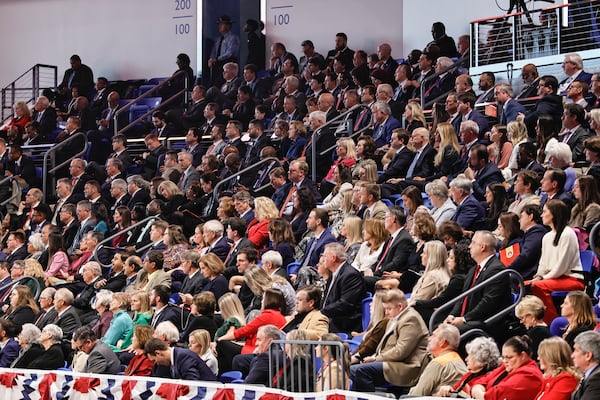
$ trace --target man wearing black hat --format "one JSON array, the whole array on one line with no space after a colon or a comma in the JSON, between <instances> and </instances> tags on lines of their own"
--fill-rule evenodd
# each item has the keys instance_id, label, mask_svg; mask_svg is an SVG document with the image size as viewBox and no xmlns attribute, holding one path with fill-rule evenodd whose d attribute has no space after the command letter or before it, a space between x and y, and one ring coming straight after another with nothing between
<instances>
[{"instance_id":1,"label":"man wearing black hat","mask_svg":"<svg viewBox=\"0 0 600 400\"><path fill-rule=\"evenodd\" d=\"M265 60L266 56L265 43L265 37L261 32L260 26L259 22L253 19L247 19L244 30L247 34L247 45L248 51L246 64L253 64L257 66L258 70L261 70L265 69Z\"/></svg>"},{"instance_id":2,"label":"man wearing black hat","mask_svg":"<svg viewBox=\"0 0 600 400\"><path fill-rule=\"evenodd\" d=\"M223 82L221 74L224 65L229 62L238 63L239 58L240 38L231 31L232 25L231 17L223 14L218 21L220 37L216 39L208 62L208 66L211 70L211 77L212 85L220 86Z\"/></svg>"}]
</instances>

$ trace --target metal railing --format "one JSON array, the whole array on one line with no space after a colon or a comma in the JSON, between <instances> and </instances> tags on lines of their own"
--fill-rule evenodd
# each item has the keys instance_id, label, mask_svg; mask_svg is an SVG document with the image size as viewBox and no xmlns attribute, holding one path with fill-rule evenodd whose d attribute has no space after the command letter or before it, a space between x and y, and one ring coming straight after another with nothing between
<instances>
[{"instance_id":1,"label":"metal railing","mask_svg":"<svg viewBox=\"0 0 600 400\"><path fill-rule=\"evenodd\" d=\"M218 189L225 183L247 172L255 169L259 166L267 163L267 162L280 161L275 157L267 157L269 158L262 159L258 162L239 171L233 174L218 182L213 189L213 195L211 201L216 201L218 197Z\"/></svg>"},{"instance_id":2,"label":"metal railing","mask_svg":"<svg viewBox=\"0 0 600 400\"><path fill-rule=\"evenodd\" d=\"M463 299L473 293L480 291L494 283L503 279L509 279L511 283L517 284L518 297L513 302L510 306L498 312L484 320L483 323L487 326L496 322L513 311L516 306L525 293L524 282L523 278L517 271L509 269L504 269L495 275L480 283L474 286L470 289L464 292L436 310L432 315L429 321L429 328L430 332L433 332L437 319L436 317L442 313L442 312L452 308L457 303L463 301ZM461 337L467 336L469 332L465 332ZM504 277L508 274L508 278Z\"/></svg>"},{"instance_id":3,"label":"metal railing","mask_svg":"<svg viewBox=\"0 0 600 400\"><path fill-rule=\"evenodd\" d=\"M58 170L68 164L71 160L80 156L86 153L89 145L86 134L83 132L79 132L56 144L49 148L47 152L44 153L43 162L42 168L43 168L42 186L43 190L43 197L42 202L46 202L46 194L48 190L48 174L54 174ZM79 152L74 155L70 158L64 161L57 165L55 165L48 171L48 158L62 148L67 144L80 137L84 139L84 148Z\"/></svg>"},{"instance_id":4,"label":"metal railing","mask_svg":"<svg viewBox=\"0 0 600 400\"><path fill-rule=\"evenodd\" d=\"M5 290L3 289L11 287L10 291L15 286L19 285L23 285L30 286L24 283L25 281L29 281L33 283L34 290L32 292L34 299L37 300L42 291L41 286L39 282L35 277L29 276L23 276L17 279L0 286L0 291Z\"/></svg>"},{"instance_id":5,"label":"metal railing","mask_svg":"<svg viewBox=\"0 0 600 400\"><path fill-rule=\"evenodd\" d=\"M325 128L328 128L334 126L338 126L345 120L348 115L356 110L368 107L367 105L361 104L357 104L346 111L327 122L315 130L311 135L311 159L310 161L312 178L316 183L316 169L317 161L316 163L317 150L315 144L314 146L316 136ZM370 125L369 123L367 126L347 136L352 138L367 130ZM333 150L337 146L335 145L330 147L319 152L319 155L324 155Z\"/></svg>"},{"instance_id":6,"label":"metal railing","mask_svg":"<svg viewBox=\"0 0 600 400\"><path fill-rule=\"evenodd\" d=\"M30 105L39 95L44 88L55 88L57 85L57 66L41 64L36 64L21 75L1 90L2 103L1 120L3 122L13 114L12 107L16 101L24 101Z\"/></svg>"},{"instance_id":7,"label":"metal railing","mask_svg":"<svg viewBox=\"0 0 600 400\"><path fill-rule=\"evenodd\" d=\"M150 90L144 93L117 110L114 115L114 134L122 134L140 122L155 111L158 107L151 109L124 127L120 128L118 126L118 117L141 100L148 97L154 97L153 95L159 90L171 83L174 79L180 77L183 73L184 77L184 88L165 100L161 102L160 107L169 104L183 94L186 97L185 102L187 105L187 95L189 92L189 87L190 83L186 71L180 70L173 74L173 75Z\"/></svg>"},{"instance_id":8,"label":"metal railing","mask_svg":"<svg viewBox=\"0 0 600 400\"><path fill-rule=\"evenodd\" d=\"M94 249L91 257L99 262L103 269L110 268L112 264L102 264L97 256L99 250L104 247L108 248L111 246L104 246L108 243L113 239L138 227L144 225L144 226L153 221L160 218L157 216L150 216L140 221L135 224L130 226L107 237L100 241ZM137 249L137 252L142 253L147 249L153 245L150 243Z\"/></svg>"},{"instance_id":9,"label":"metal railing","mask_svg":"<svg viewBox=\"0 0 600 400\"><path fill-rule=\"evenodd\" d=\"M600 1L589 1L554 6L530 11L525 10L497 17L476 20L471 22L471 36L472 66L476 67L491 64L527 60L533 58L600 48L600 29L598 13L600 5Z\"/></svg>"},{"instance_id":10,"label":"metal railing","mask_svg":"<svg viewBox=\"0 0 600 400\"><path fill-rule=\"evenodd\" d=\"M292 340L274 340L270 342L269 353L269 380L271 387L275 387L293 392L308 392L307 388L320 389L316 387L318 374L321 372L319 366L325 368L326 366L322 359L316 356L316 346L326 346L329 350L331 359L335 359L338 365L337 370L339 376L335 377L331 373L327 382L322 378L320 391L323 391L326 383L330 389L350 390L346 384L349 377L345 371L350 368L346 363L346 348L342 342L334 341ZM305 357L306 363L298 363L289 359L284 350L287 345L290 354L294 354L298 357ZM290 387L284 387L282 382L290 382ZM337 382L337 387L333 387L334 378ZM273 379L277 374L279 379ZM282 351L284 360L282 364Z\"/></svg>"},{"instance_id":11,"label":"metal railing","mask_svg":"<svg viewBox=\"0 0 600 400\"><path fill-rule=\"evenodd\" d=\"M419 90L420 90L420 96L421 106L423 110L429 109L434 103L442 98L446 97L447 93L445 93L425 103L424 93L426 85L425 84L431 81L437 80L438 77L446 73L451 73L455 69L459 69L468 56L466 55L460 58L451 65L445 69L426 78L421 82Z\"/></svg>"}]
</instances>

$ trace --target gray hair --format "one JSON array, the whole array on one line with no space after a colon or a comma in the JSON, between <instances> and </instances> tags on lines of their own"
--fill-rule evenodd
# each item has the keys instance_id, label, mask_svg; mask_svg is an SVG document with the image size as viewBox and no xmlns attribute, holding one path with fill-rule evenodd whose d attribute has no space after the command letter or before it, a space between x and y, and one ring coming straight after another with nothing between
<instances>
[{"instance_id":1,"label":"gray hair","mask_svg":"<svg viewBox=\"0 0 600 400\"><path fill-rule=\"evenodd\" d=\"M326 113L322 111L317 110L310 113L309 118L311 120L317 121L318 122L325 123L326 121Z\"/></svg>"},{"instance_id":2,"label":"gray hair","mask_svg":"<svg viewBox=\"0 0 600 400\"><path fill-rule=\"evenodd\" d=\"M562 142L558 142L553 145L548 149L547 156L549 157L553 157L569 165L572 161L572 150L568 144Z\"/></svg>"},{"instance_id":3,"label":"gray hair","mask_svg":"<svg viewBox=\"0 0 600 400\"><path fill-rule=\"evenodd\" d=\"M88 269L97 277L101 275L102 273L102 269L99 263L95 261L90 261L83 265L84 269Z\"/></svg>"},{"instance_id":4,"label":"gray hair","mask_svg":"<svg viewBox=\"0 0 600 400\"><path fill-rule=\"evenodd\" d=\"M571 62L575 64L579 70L583 69L583 61L581 56L577 53L569 53L564 55L564 60L567 61Z\"/></svg>"},{"instance_id":5,"label":"gray hair","mask_svg":"<svg viewBox=\"0 0 600 400\"><path fill-rule=\"evenodd\" d=\"M142 188L148 189L150 185L150 183L144 179L141 175L134 175L127 177L127 183L130 184L134 184L139 187Z\"/></svg>"},{"instance_id":6,"label":"gray hair","mask_svg":"<svg viewBox=\"0 0 600 400\"><path fill-rule=\"evenodd\" d=\"M499 364L500 352L497 345L493 339L488 337L479 337L466 344L466 350L469 358L482 366L484 369L489 370L496 368Z\"/></svg>"},{"instance_id":7,"label":"gray hair","mask_svg":"<svg viewBox=\"0 0 600 400\"><path fill-rule=\"evenodd\" d=\"M472 181L468 179L465 177L458 177L454 179L453 179L450 184L450 188L453 188L461 190L467 193L468 194L472 193L473 188Z\"/></svg>"},{"instance_id":8,"label":"gray hair","mask_svg":"<svg viewBox=\"0 0 600 400\"><path fill-rule=\"evenodd\" d=\"M50 103L49 99L45 96L40 96L37 98L37 102L38 101L46 107L47 107L51 104Z\"/></svg>"},{"instance_id":9,"label":"gray hair","mask_svg":"<svg viewBox=\"0 0 600 400\"><path fill-rule=\"evenodd\" d=\"M39 233L33 233L29 238L29 243L33 246L36 251L42 251L45 249L45 245L42 240L41 238L41 234Z\"/></svg>"},{"instance_id":10,"label":"gray hair","mask_svg":"<svg viewBox=\"0 0 600 400\"><path fill-rule=\"evenodd\" d=\"M237 75L238 71L239 68L237 63L232 62L228 62L223 66L223 70L226 71L228 71L236 75Z\"/></svg>"},{"instance_id":11,"label":"gray hair","mask_svg":"<svg viewBox=\"0 0 600 400\"><path fill-rule=\"evenodd\" d=\"M441 66L444 70L451 66L453 63L452 59L451 59L448 57L439 57L437 60L437 65Z\"/></svg>"},{"instance_id":12,"label":"gray hair","mask_svg":"<svg viewBox=\"0 0 600 400\"><path fill-rule=\"evenodd\" d=\"M176 343L179 339L180 336L178 328L170 321L165 321L158 324L153 335L158 336L164 336L166 340L170 343Z\"/></svg>"},{"instance_id":13,"label":"gray hair","mask_svg":"<svg viewBox=\"0 0 600 400\"><path fill-rule=\"evenodd\" d=\"M127 182L123 179L119 178L114 180L111 182L111 188L117 188L125 192L127 191Z\"/></svg>"},{"instance_id":14,"label":"gray hair","mask_svg":"<svg viewBox=\"0 0 600 400\"><path fill-rule=\"evenodd\" d=\"M346 251L341 243L336 242L332 242L325 245L325 250L328 250L335 255L337 259L344 261L346 261L347 257L347 255Z\"/></svg>"},{"instance_id":15,"label":"gray hair","mask_svg":"<svg viewBox=\"0 0 600 400\"><path fill-rule=\"evenodd\" d=\"M454 349L457 349L460 343L460 333L457 327L453 325L443 323L438 326L437 330L439 330L440 336L442 338L447 342L448 346Z\"/></svg>"},{"instance_id":16,"label":"gray hair","mask_svg":"<svg viewBox=\"0 0 600 400\"><path fill-rule=\"evenodd\" d=\"M574 343L578 345L579 348L582 353L592 353L592 359L596 362L600 362L600 333L593 331L587 331L582 333L581 333L575 338Z\"/></svg>"},{"instance_id":17,"label":"gray hair","mask_svg":"<svg viewBox=\"0 0 600 400\"><path fill-rule=\"evenodd\" d=\"M192 250L187 250L189 251L184 251L180 256L183 261L189 261L191 262L193 266L197 268L199 266L200 260L201 257L199 252Z\"/></svg>"},{"instance_id":18,"label":"gray hair","mask_svg":"<svg viewBox=\"0 0 600 400\"><path fill-rule=\"evenodd\" d=\"M267 338L275 340L280 340L281 338L281 332L276 326L269 324L268 325L264 325L258 328L259 331L262 331L266 338Z\"/></svg>"},{"instance_id":19,"label":"gray hair","mask_svg":"<svg viewBox=\"0 0 600 400\"><path fill-rule=\"evenodd\" d=\"M391 108L388 103L387 103L383 101L376 101L372 106L373 111L377 110L382 112L387 115L391 115Z\"/></svg>"},{"instance_id":20,"label":"gray hair","mask_svg":"<svg viewBox=\"0 0 600 400\"><path fill-rule=\"evenodd\" d=\"M460 130L465 130L473 132L476 135L480 134L479 133L479 126L476 122L471 120L468 120L460 123Z\"/></svg>"},{"instance_id":21,"label":"gray hair","mask_svg":"<svg viewBox=\"0 0 600 400\"><path fill-rule=\"evenodd\" d=\"M112 295L113 295L112 291L104 289L102 289L97 293L95 297L94 306L100 305L104 307L108 308L112 299Z\"/></svg>"},{"instance_id":22,"label":"gray hair","mask_svg":"<svg viewBox=\"0 0 600 400\"><path fill-rule=\"evenodd\" d=\"M507 93L511 98L513 95L513 91L511 85L510 85L506 83L496 84L495 88L501 92Z\"/></svg>"},{"instance_id":23,"label":"gray hair","mask_svg":"<svg viewBox=\"0 0 600 400\"><path fill-rule=\"evenodd\" d=\"M22 326L21 334L20 332L19 336L24 341L29 344L36 343L38 342L41 332L39 328L33 324L27 323Z\"/></svg>"},{"instance_id":24,"label":"gray hair","mask_svg":"<svg viewBox=\"0 0 600 400\"><path fill-rule=\"evenodd\" d=\"M203 229L207 231L215 233L219 235L223 235L224 230L224 226L223 225L220 221L216 220L209 220L203 225Z\"/></svg>"},{"instance_id":25,"label":"gray hair","mask_svg":"<svg viewBox=\"0 0 600 400\"><path fill-rule=\"evenodd\" d=\"M51 287L47 287L40 293L40 297L45 297L49 298L53 300L57 291L55 288Z\"/></svg>"},{"instance_id":26,"label":"gray hair","mask_svg":"<svg viewBox=\"0 0 600 400\"><path fill-rule=\"evenodd\" d=\"M270 250L264 253L261 258L263 264L267 262L271 263L272 264L277 267L282 267L283 265L283 259L280 253L276 251Z\"/></svg>"},{"instance_id":27,"label":"gray hair","mask_svg":"<svg viewBox=\"0 0 600 400\"><path fill-rule=\"evenodd\" d=\"M444 182L441 179L437 179L431 182L430 182L425 185L425 191L429 197L435 196L436 197L444 200L448 198L448 188Z\"/></svg>"},{"instance_id":28,"label":"gray hair","mask_svg":"<svg viewBox=\"0 0 600 400\"><path fill-rule=\"evenodd\" d=\"M62 288L57 290L54 296L54 300L63 300L66 304L70 305L74 302L74 297L73 293L69 290L65 288Z\"/></svg>"},{"instance_id":29,"label":"gray hair","mask_svg":"<svg viewBox=\"0 0 600 400\"><path fill-rule=\"evenodd\" d=\"M178 156L183 156L184 159L185 157L188 161L192 162L193 160L193 155L188 151L180 151L178 154Z\"/></svg>"},{"instance_id":30,"label":"gray hair","mask_svg":"<svg viewBox=\"0 0 600 400\"><path fill-rule=\"evenodd\" d=\"M58 326L54 324L47 324L42 330L42 332L47 332L51 337L53 342L55 343L59 343L62 341L63 335L63 330Z\"/></svg>"},{"instance_id":31,"label":"gray hair","mask_svg":"<svg viewBox=\"0 0 600 400\"><path fill-rule=\"evenodd\" d=\"M393 88L390 84L386 83L383 83L377 86L377 92L381 92L385 94L389 97L392 97L394 93L394 89Z\"/></svg>"},{"instance_id":32,"label":"gray hair","mask_svg":"<svg viewBox=\"0 0 600 400\"><path fill-rule=\"evenodd\" d=\"M489 252L495 252L497 243L497 240L493 233L489 231L485 230L479 230L481 231L476 231L473 237L473 239L476 234L478 237L479 241L486 245L486 250Z\"/></svg>"}]
</instances>

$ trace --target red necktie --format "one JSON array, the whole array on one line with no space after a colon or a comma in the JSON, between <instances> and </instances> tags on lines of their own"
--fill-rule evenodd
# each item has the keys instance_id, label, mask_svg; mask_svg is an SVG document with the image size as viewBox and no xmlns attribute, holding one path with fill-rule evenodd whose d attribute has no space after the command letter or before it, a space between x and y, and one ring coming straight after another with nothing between
<instances>
[{"instance_id":1,"label":"red necktie","mask_svg":"<svg viewBox=\"0 0 600 400\"><path fill-rule=\"evenodd\" d=\"M383 253L382 256L377 264L375 268L375 272L377 272L381 267L386 256L388 252L391 247L392 241L393 243L393 239L394 238L390 237L387 242Z\"/></svg>"},{"instance_id":2,"label":"red necktie","mask_svg":"<svg viewBox=\"0 0 600 400\"><path fill-rule=\"evenodd\" d=\"M476 267L476 269L471 283L469 289L473 287L479 274L481 267L479 264ZM461 316L462 317L466 313L468 301L468 296L466 296L463 300L460 317Z\"/></svg>"},{"instance_id":3,"label":"red necktie","mask_svg":"<svg viewBox=\"0 0 600 400\"><path fill-rule=\"evenodd\" d=\"M282 217L286 209L287 205L290 201L296 189L296 185L292 185L286 198L284 202L281 207L279 215Z\"/></svg>"}]
</instances>

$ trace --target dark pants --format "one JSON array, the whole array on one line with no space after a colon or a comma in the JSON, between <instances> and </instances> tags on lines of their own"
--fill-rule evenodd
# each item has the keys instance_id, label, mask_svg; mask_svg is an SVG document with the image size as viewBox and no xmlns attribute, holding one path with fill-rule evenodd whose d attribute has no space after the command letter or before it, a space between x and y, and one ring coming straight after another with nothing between
<instances>
[{"instance_id":1,"label":"dark pants","mask_svg":"<svg viewBox=\"0 0 600 400\"><path fill-rule=\"evenodd\" d=\"M352 365L350 368L350 375L352 382L352 390L362 392L374 392L376 387L386 384L383 371L383 362L373 362L369 363Z\"/></svg>"}]
</instances>

